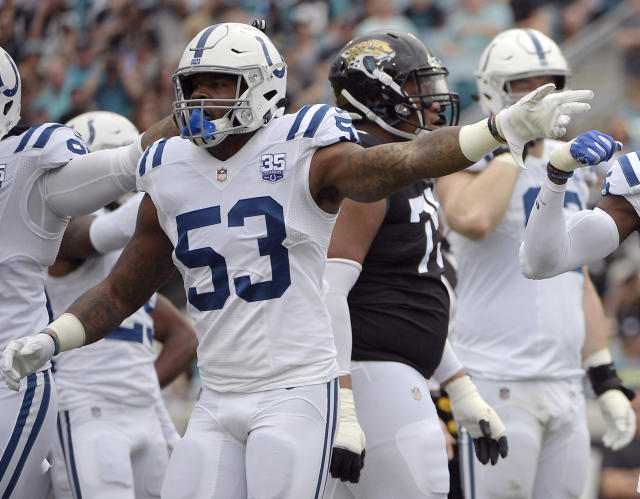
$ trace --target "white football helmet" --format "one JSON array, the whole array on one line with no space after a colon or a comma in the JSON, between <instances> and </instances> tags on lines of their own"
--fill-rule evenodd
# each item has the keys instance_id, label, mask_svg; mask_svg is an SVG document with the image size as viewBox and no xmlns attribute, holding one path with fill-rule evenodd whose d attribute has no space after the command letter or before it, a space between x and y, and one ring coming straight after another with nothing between
<instances>
[{"instance_id":1,"label":"white football helmet","mask_svg":"<svg viewBox=\"0 0 640 499\"><path fill-rule=\"evenodd\" d=\"M535 76L553 76L557 92L569 89L570 71L566 60L557 44L547 36L535 29L510 29L497 35L485 49L479 60L478 67L474 73L479 94L479 103L485 112L496 114L501 110L515 103L522 95L511 92L510 81Z\"/></svg>"},{"instance_id":2,"label":"white football helmet","mask_svg":"<svg viewBox=\"0 0 640 499\"><path fill-rule=\"evenodd\" d=\"M0 139L2 139L11 129L17 125L20 119L21 101L21 81L16 64L5 50L0 47Z\"/></svg>"},{"instance_id":3,"label":"white football helmet","mask_svg":"<svg viewBox=\"0 0 640 499\"><path fill-rule=\"evenodd\" d=\"M104 111L90 111L77 116L68 121L65 125L74 129L84 140L90 151L95 151L120 147L130 144L137 140L140 134L136 127L128 119L121 115L112 112Z\"/></svg>"},{"instance_id":4,"label":"white football helmet","mask_svg":"<svg viewBox=\"0 0 640 499\"><path fill-rule=\"evenodd\" d=\"M188 45L183 54L173 78L176 96L174 104L174 115L183 137L191 140L198 146L209 147L217 145L228 135L246 133L256 130L284 112L287 75L287 67L281 55L268 37L261 31L249 25L237 23L225 23L211 26L201 31ZM192 86L191 79L198 73L220 73L237 76L236 99L191 99ZM227 109L225 116L210 122L206 121L205 112L213 109Z\"/></svg>"}]
</instances>

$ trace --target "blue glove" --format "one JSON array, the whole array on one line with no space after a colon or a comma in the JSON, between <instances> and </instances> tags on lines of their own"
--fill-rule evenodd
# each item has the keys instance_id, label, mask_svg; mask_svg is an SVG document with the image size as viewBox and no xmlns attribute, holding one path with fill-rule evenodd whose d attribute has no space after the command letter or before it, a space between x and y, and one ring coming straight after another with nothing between
<instances>
[{"instance_id":1,"label":"blue glove","mask_svg":"<svg viewBox=\"0 0 640 499\"><path fill-rule=\"evenodd\" d=\"M553 151L550 156L550 164L557 169L566 172L573 172L576 168L596 165L601 162L610 160L614 152L622 149L622 143L614 140L612 137L596 130L592 130L582 134L570 142L564 144Z\"/></svg>"}]
</instances>

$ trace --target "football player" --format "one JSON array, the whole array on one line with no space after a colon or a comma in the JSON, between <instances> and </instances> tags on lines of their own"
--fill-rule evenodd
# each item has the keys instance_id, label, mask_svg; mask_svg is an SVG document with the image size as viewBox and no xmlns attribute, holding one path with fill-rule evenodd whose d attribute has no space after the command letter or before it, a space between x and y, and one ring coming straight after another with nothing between
<instances>
[{"instance_id":1,"label":"football player","mask_svg":"<svg viewBox=\"0 0 640 499\"><path fill-rule=\"evenodd\" d=\"M169 301L161 295L155 293L148 302L124 321L106 338L87 347L86 351L69 351L56 356L54 376L58 393L58 432L56 442L56 457L53 461L52 480L56 499L80 497L137 498L160 497L160 488L169 458L168 449L176 444L179 436L169 417L160 393L160 385L165 386L187 367L195 357L197 338L193 329ZM57 317L82 293L106 277L134 230L138 206L142 198L141 192L130 198L119 208L72 219L66 229L56 261L48 270L46 285L53 315ZM134 125L124 117L111 112L95 111L77 116L66 124L80 134L91 151L120 147L135 142L140 135ZM154 338L164 344L157 360L152 344Z\"/></svg>"},{"instance_id":2,"label":"football player","mask_svg":"<svg viewBox=\"0 0 640 499\"><path fill-rule=\"evenodd\" d=\"M373 202L421 178L438 176L468 166L507 140L515 152L536 136L563 134L570 114L589 110L590 90L552 94L553 85L543 86L493 118L463 127L446 127L409 142L362 149L348 113L327 105L306 106L296 113L284 116L287 66L274 45L263 32L246 24L222 23L204 29L187 45L173 78L176 94L173 112L184 137L160 139L147 149L137 168L137 187L146 193L140 205L135 233L108 278L74 302L64 314L38 334L12 341L3 353L0 370L10 387L18 389L22 377L46 364L53 355L100 339L146 302L177 266L183 277L189 307L199 339L198 364L204 387L185 434L173 452L162 488L162 497L242 498L255 496L302 499L322 496L338 417L338 398L336 353L328 315L323 300L322 276L332 229L342 198Z\"/></svg>"},{"instance_id":3,"label":"football player","mask_svg":"<svg viewBox=\"0 0 640 499\"><path fill-rule=\"evenodd\" d=\"M445 498L449 488L448 464L444 437L426 379L432 377L443 356L449 321L449 293L443 280L444 264L438 217L438 204L434 197L432 180L422 179L374 203L361 203L348 199L343 200L329 247L325 275L329 287L326 300L337 342L346 341L346 347L337 350L348 354L352 350L351 360L338 358L341 374L351 373L353 393L346 386L339 389L344 422L349 412L357 413L369 448L362 476L357 485L334 483L329 497L386 498ZM338 106L351 114L363 147L407 141L440 128L458 124L459 97L449 89L446 67L412 34L391 30L381 30L358 36L341 49L333 61L329 76ZM450 393L454 411L484 446L483 455L492 447L494 464L500 452L506 457L507 445L504 426L495 413L483 402L449 348L436 378ZM358 428L342 424L337 437L331 471L336 476L344 475L338 466L359 472L362 462L353 464L354 451L339 459L343 449L358 451L352 443L361 434ZM482 433L479 422L484 418L489 433ZM359 481L356 475L347 478L353 482Z\"/></svg>"},{"instance_id":4,"label":"football player","mask_svg":"<svg viewBox=\"0 0 640 499\"><path fill-rule=\"evenodd\" d=\"M454 349L463 364L473 377L479 391L501 417L509 431L510 457L491 468L472 466L464 480L475 490L466 493L479 498L562 498L579 497L585 482L590 442L586 421L582 380L585 369L603 374L611 360L606 349L605 325L602 305L586 270L574 265L571 271L544 282L526 281L518 270L518 251L534 201L547 176L547 163L557 157L570 157L563 142L546 138L529 144L524 160L525 171L518 167L508 152L496 152L466 170L438 179L437 190L448 225L453 229L450 238L458 263L457 310ZM555 42L540 32L529 29L512 29L497 35L490 43L479 60L476 75L480 104L486 112L497 113L540 85L553 83L559 92L569 88L570 73L566 60ZM567 213L573 213L585 206L594 174L584 170L570 179L564 206ZM608 386L610 392L600 399L605 418L632 410L620 383ZM635 433L629 427L620 432L614 427L604 443L619 447L627 444ZM591 164L608 159L615 149L615 143L611 138L601 154ZM600 379L596 379L593 385L599 395Z\"/></svg>"},{"instance_id":5,"label":"football player","mask_svg":"<svg viewBox=\"0 0 640 499\"><path fill-rule=\"evenodd\" d=\"M0 313L2 324L0 331L0 348L4 349L12 341L49 322L44 285L46 269L55 259L69 216L89 213L135 188L135 167L143 148L158 138L172 133L174 125L170 117L156 124L138 141L122 148L88 154L85 144L70 128L54 123L45 123L25 128L20 126L21 84L17 66L6 51L0 48L0 232ZM48 361L29 374L26 384L17 393L4 384L0 383L0 497L17 497L40 498L48 487L48 478L43 473L43 461L55 435L57 401Z\"/></svg>"}]
</instances>

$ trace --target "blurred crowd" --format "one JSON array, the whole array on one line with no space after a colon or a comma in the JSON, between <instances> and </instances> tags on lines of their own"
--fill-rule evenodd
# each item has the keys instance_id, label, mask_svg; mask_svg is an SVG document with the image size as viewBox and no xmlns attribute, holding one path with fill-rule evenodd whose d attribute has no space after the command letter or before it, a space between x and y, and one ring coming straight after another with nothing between
<instances>
[{"instance_id":1,"label":"blurred crowd","mask_svg":"<svg viewBox=\"0 0 640 499\"><path fill-rule=\"evenodd\" d=\"M23 77L24 117L29 122L63 121L87 109L109 110L128 116L141 130L169 111L173 94L171 78L185 44L203 28L218 22L250 22L256 18L267 18L267 31L282 51L289 66L289 105L293 110L309 102L329 101L330 97L326 80L328 65L336 50L356 34L383 27L415 32L445 62L451 73L451 85L461 95L463 106L470 105L474 87L473 72L481 51L495 34L511 26L533 27L561 41L618 4L622 0L563 0L557 1L523 0L234 0L0 0L0 43L18 63ZM628 53L629 72L638 72L639 21L637 16L620 35L619 43Z\"/></svg>"},{"instance_id":2,"label":"blurred crowd","mask_svg":"<svg viewBox=\"0 0 640 499\"><path fill-rule=\"evenodd\" d=\"M482 50L497 33L510 27L533 27L561 42L577 34L626 0L266 0L0 0L0 44L18 63L22 81L24 123L65 122L79 113L96 109L113 111L130 118L141 131L172 111L173 91L172 77L184 47L201 29L219 22L250 22L257 18L267 19L267 32L278 45L289 67L288 110L295 110L307 103L332 102L327 78L330 62L339 47L357 34L380 28L393 28L415 33L448 66L452 88L460 94L463 110L474 103L475 84L473 73ZM626 384L640 388L640 249L637 237L631 238L604 263L593 267L594 279L605 302L618 369ZM611 113L607 132L625 143L625 152L640 149L640 0L627 0L631 13L617 30L613 42L622 57L627 96ZM169 402L190 408L195 385L186 381L172 388L183 393ZM173 294L179 303L182 291ZM183 409L174 407L174 415Z\"/></svg>"}]
</instances>

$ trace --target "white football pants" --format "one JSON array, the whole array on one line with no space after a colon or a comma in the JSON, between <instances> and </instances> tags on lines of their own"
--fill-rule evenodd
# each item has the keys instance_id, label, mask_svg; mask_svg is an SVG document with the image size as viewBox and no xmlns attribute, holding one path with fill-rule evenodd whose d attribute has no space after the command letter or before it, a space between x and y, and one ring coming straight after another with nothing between
<instances>
[{"instance_id":1,"label":"white football pants","mask_svg":"<svg viewBox=\"0 0 640 499\"><path fill-rule=\"evenodd\" d=\"M338 422L338 385L335 379L328 383L251 393L223 393L204 387L200 399L194 407L185 435L173 451L162 489L162 499L322 499L326 482L335 430Z\"/></svg>"},{"instance_id":2,"label":"white football pants","mask_svg":"<svg viewBox=\"0 0 640 499\"><path fill-rule=\"evenodd\" d=\"M0 380L0 498L23 499L41 499L49 496L49 477L42 464L52 445L55 435L55 419L57 411L57 397L54 383L50 371L46 370L28 375L21 383L19 393L9 389L4 382Z\"/></svg>"},{"instance_id":3,"label":"white football pants","mask_svg":"<svg viewBox=\"0 0 640 499\"><path fill-rule=\"evenodd\" d=\"M366 437L366 456L359 484L344 483L330 477L325 499L446 499L449 489L449 474L445 440L426 380L414 369L402 363L365 361L351 363L353 394L358 418Z\"/></svg>"},{"instance_id":4,"label":"white football pants","mask_svg":"<svg viewBox=\"0 0 640 499\"><path fill-rule=\"evenodd\" d=\"M509 446L508 458L499 460L495 466L481 465L473 453L473 447L469 440L461 442L460 455L461 473L466 499L567 499L580 497L585 483L590 443L586 422L583 386L579 380L543 381L493 381L474 378L474 382L483 398L498 414L505 425Z\"/></svg>"},{"instance_id":5,"label":"white football pants","mask_svg":"<svg viewBox=\"0 0 640 499\"><path fill-rule=\"evenodd\" d=\"M67 410L61 410L58 414L56 443L51 458L54 499L146 499L159 498L161 485L169 459L168 450L154 407L133 407L102 398L91 397Z\"/></svg>"}]
</instances>

